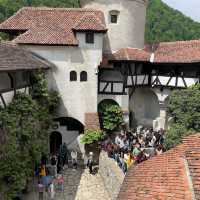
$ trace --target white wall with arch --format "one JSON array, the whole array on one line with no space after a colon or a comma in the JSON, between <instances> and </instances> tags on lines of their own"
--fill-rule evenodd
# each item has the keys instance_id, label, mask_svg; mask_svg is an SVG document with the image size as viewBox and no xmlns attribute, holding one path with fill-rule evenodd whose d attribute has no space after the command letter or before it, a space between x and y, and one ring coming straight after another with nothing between
<instances>
[{"instance_id":1,"label":"white wall with arch","mask_svg":"<svg viewBox=\"0 0 200 200\"><path fill-rule=\"evenodd\" d=\"M30 45L25 47L55 64L55 67L50 70L49 71L47 76L49 84L49 88L58 91L61 97L61 102L60 107L58 110L58 116L68 117L72 117L79 120L83 125L85 122L85 113L97 113L97 96L98 76L96 72L102 60L103 37L103 33L94 33L94 44L87 44L85 41L85 32L76 34L76 36L79 42L79 45L74 47L66 46L50 46ZM75 70L77 73L77 81L70 81L70 71ZM80 81L80 75L82 71L87 71L87 81Z\"/></svg>"}]
</instances>

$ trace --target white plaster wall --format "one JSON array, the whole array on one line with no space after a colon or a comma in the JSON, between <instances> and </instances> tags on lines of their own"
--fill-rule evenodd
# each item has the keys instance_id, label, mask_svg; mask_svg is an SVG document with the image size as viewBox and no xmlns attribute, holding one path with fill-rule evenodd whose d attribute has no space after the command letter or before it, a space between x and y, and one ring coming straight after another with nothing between
<instances>
[{"instance_id":1,"label":"white plaster wall","mask_svg":"<svg viewBox=\"0 0 200 200\"><path fill-rule=\"evenodd\" d=\"M138 125L153 126L153 122L156 118L160 116L160 108L158 99L155 93L148 88L143 88L139 89L140 88L136 89L129 102L129 108L134 114L135 119Z\"/></svg>"},{"instance_id":2,"label":"white plaster wall","mask_svg":"<svg viewBox=\"0 0 200 200\"><path fill-rule=\"evenodd\" d=\"M164 76L158 76L159 79L162 85L166 85L168 83L169 87L170 86L174 86L175 88L176 84L176 77L172 77L171 80L170 79L170 77ZM185 82L187 86L188 87L193 85L195 84L200 80L197 78L184 78ZM177 80L177 86L179 87L183 87L184 89L185 85L183 79L179 77ZM157 77L156 76L152 76L152 83L154 82ZM170 80L169 84L168 82Z\"/></svg>"},{"instance_id":3,"label":"white plaster wall","mask_svg":"<svg viewBox=\"0 0 200 200\"><path fill-rule=\"evenodd\" d=\"M94 44L85 44L85 33L77 33L77 38L79 42L79 47L59 46L39 46L34 45L26 46L28 49L36 53L45 58L56 65L53 67L48 74L49 83L49 87L59 92L61 96L61 105L58 112L59 117L64 116L72 117L79 120L80 122L84 124L84 116L86 112L97 112L97 82L98 78L96 73L95 75L96 70L102 59L103 35L99 33L94 35ZM88 74L88 82L80 82L80 72L85 70ZM69 75L72 70L76 70L78 80L75 82L70 82Z\"/></svg>"},{"instance_id":4,"label":"white plaster wall","mask_svg":"<svg viewBox=\"0 0 200 200\"><path fill-rule=\"evenodd\" d=\"M144 48L144 34L145 30L146 10L146 3L142 0L81 0L82 7L87 8L92 8L100 10L104 13L105 17L106 24L108 29L108 32L104 39L104 51L115 51L121 48L129 47L140 48ZM116 10L120 12L119 16L119 20L117 24L110 23L110 19L109 12L113 10Z\"/></svg>"}]
</instances>

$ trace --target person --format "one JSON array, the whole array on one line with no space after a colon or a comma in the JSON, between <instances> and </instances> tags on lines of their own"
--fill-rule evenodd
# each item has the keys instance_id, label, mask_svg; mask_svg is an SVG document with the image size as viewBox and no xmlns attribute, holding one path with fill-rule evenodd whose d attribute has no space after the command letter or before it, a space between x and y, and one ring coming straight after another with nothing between
<instances>
[{"instance_id":1,"label":"person","mask_svg":"<svg viewBox=\"0 0 200 200\"><path fill-rule=\"evenodd\" d=\"M41 182L40 180L38 183L38 190L39 196L39 200L43 200L44 192L44 186Z\"/></svg>"},{"instance_id":2,"label":"person","mask_svg":"<svg viewBox=\"0 0 200 200\"><path fill-rule=\"evenodd\" d=\"M51 159L51 163L53 170L53 176L56 177L57 177L57 158L54 154L54 157L53 155Z\"/></svg>"},{"instance_id":3,"label":"person","mask_svg":"<svg viewBox=\"0 0 200 200\"><path fill-rule=\"evenodd\" d=\"M71 151L72 164L73 168L77 169L77 152L74 150Z\"/></svg>"},{"instance_id":4,"label":"person","mask_svg":"<svg viewBox=\"0 0 200 200\"><path fill-rule=\"evenodd\" d=\"M163 151L162 145L159 145L156 149L156 155L160 155L164 152Z\"/></svg>"},{"instance_id":5,"label":"person","mask_svg":"<svg viewBox=\"0 0 200 200\"><path fill-rule=\"evenodd\" d=\"M66 143L64 143L62 147L62 151L61 151L63 162L63 168L66 164L68 167L68 149Z\"/></svg>"},{"instance_id":6,"label":"person","mask_svg":"<svg viewBox=\"0 0 200 200\"><path fill-rule=\"evenodd\" d=\"M45 165L46 167L47 161L47 155L44 153L42 153L41 160L41 165Z\"/></svg>"},{"instance_id":7,"label":"person","mask_svg":"<svg viewBox=\"0 0 200 200\"><path fill-rule=\"evenodd\" d=\"M54 184L55 183L51 182L48 188L49 195L50 199L52 199L53 200L55 196L55 191Z\"/></svg>"},{"instance_id":8,"label":"person","mask_svg":"<svg viewBox=\"0 0 200 200\"><path fill-rule=\"evenodd\" d=\"M57 173L61 173L60 172L62 169L62 158L61 154L58 154L57 157Z\"/></svg>"},{"instance_id":9,"label":"person","mask_svg":"<svg viewBox=\"0 0 200 200\"><path fill-rule=\"evenodd\" d=\"M45 165L42 165L40 171L40 175L39 173L40 177L42 177L46 176L46 169Z\"/></svg>"},{"instance_id":10,"label":"person","mask_svg":"<svg viewBox=\"0 0 200 200\"><path fill-rule=\"evenodd\" d=\"M88 158L88 157L85 152L83 155L84 165L84 167L87 168Z\"/></svg>"},{"instance_id":11,"label":"person","mask_svg":"<svg viewBox=\"0 0 200 200\"><path fill-rule=\"evenodd\" d=\"M132 153L135 159L140 153L140 144L138 143L137 142L134 148Z\"/></svg>"},{"instance_id":12,"label":"person","mask_svg":"<svg viewBox=\"0 0 200 200\"><path fill-rule=\"evenodd\" d=\"M93 171L93 152L90 152L89 154L87 166L89 167L89 171L91 175Z\"/></svg>"}]
</instances>

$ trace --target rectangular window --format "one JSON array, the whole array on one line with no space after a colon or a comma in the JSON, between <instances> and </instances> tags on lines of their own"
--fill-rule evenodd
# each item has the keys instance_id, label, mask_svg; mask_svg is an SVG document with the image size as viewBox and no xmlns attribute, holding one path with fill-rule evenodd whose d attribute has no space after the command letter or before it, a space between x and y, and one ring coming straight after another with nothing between
<instances>
[{"instance_id":1,"label":"rectangular window","mask_svg":"<svg viewBox=\"0 0 200 200\"><path fill-rule=\"evenodd\" d=\"M94 44L92 43L94 43L94 33L90 32L86 33L86 43Z\"/></svg>"},{"instance_id":2,"label":"rectangular window","mask_svg":"<svg viewBox=\"0 0 200 200\"><path fill-rule=\"evenodd\" d=\"M119 16L115 14L111 14L111 23L117 23L118 17Z\"/></svg>"}]
</instances>

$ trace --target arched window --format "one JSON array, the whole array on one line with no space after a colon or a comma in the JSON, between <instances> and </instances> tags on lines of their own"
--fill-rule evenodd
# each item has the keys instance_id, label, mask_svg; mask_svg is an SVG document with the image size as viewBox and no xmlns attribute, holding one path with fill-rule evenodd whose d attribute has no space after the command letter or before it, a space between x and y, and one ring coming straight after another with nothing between
<instances>
[{"instance_id":1,"label":"arched window","mask_svg":"<svg viewBox=\"0 0 200 200\"><path fill-rule=\"evenodd\" d=\"M112 10L108 13L110 13L110 23L117 24L118 22L119 14L120 12L116 10Z\"/></svg>"},{"instance_id":2,"label":"arched window","mask_svg":"<svg viewBox=\"0 0 200 200\"><path fill-rule=\"evenodd\" d=\"M80 81L83 81L81 82L86 81L87 81L87 72L86 71L82 71L80 74Z\"/></svg>"},{"instance_id":3,"label":"arched window","mask_svg":"<svg viewBox=\"0 0 200 200\"><path fill-rule=\"evenodd\" d=\"M70 81L77 81L77 75L76 71L71 71L70 74Z\"/></svg>"}]
</instances>

